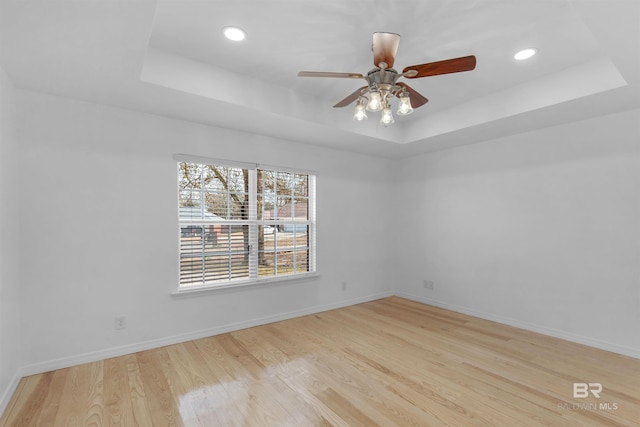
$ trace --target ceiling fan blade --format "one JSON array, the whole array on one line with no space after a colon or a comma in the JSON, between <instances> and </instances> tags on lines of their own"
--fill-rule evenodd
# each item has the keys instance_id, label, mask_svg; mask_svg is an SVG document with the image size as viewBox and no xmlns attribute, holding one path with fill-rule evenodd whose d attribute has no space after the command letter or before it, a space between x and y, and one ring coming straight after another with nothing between
<instances>
[{"instance_id":1,"label":"ceiling fan blade","mask_svg":"<svg viewBox=\"0 0 640 427\"><path fill-rule=\"evenodd\" d=\"M397 85L403 87L409 93L410 101L412 108L417 108L427 103L429 100L409 86L402 82L398 82Z\"/></svg>"},{"instance_id":2,"label":"ceiling fan blade","mask_svg":"<svg viewBox=\"0 0 640 427\"><path fill-rule=\"evenodd\" d=\"M414 77L406 76L408 78L418 78L458 72L469 71L475 69L476 63L476 57L472 55L463 57L446 60L411 66L404 68L403 73L411 70L415 70L418 72Z\"/></svg>"},{"instance_id":3,"label":"ceiling fan blade","mask_svg":"<svg viewBox=\"0 0 640 427\"><path fill-rule=\"evenodd\" d=\"M298 74L299 77L318 77L341 78L354 78L352 79L364 78L363 74L355 73L351 73L329 72L322 72L304 71L300 71Z\"/></svg>"},{"instance_id":4,"label":"ceiling fan blade","mask_svg":"<svg viewBox=\"0 0 640 427\"><path fill-rule=\"evenodd\" d=\"M359 97L362 93L363 89L365 89L369 87L367 86L363 86L333 106L336 108L344 107L350 104L359 98Z\"/></svg>"},{"instance_id":5,"label":"ceiling fan blade","mask_svg":"<svg viewBox=\"0 0 640 427\"><path fill-rule=\"evenodd\" d=\"M378 67L381 62L387 63L387 68L392 68L398 48L400 39L400 35L393 33L375 32L377 33L373 33L373 44L374 66Z\"/></svg>"}]
</instances>

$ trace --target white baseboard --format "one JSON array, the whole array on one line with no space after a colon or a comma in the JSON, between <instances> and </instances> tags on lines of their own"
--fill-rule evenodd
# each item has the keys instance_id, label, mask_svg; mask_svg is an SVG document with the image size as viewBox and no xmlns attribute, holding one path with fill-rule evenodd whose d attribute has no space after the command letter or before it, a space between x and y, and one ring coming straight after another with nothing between
<instances>
[{"instance_id":1,"label":"white baseboard","mask_svg":"<svg viewBox=\"0 0 640 427\"><path fill-rule=\"evenodd\" d=\"M17 388L18 385L23 375L19 370L14 376L4 391L0 398L0 416L4 412Z\"/></svg>"},{"instance_id":2,"label":"white baseboard","mask_svg":"<svg viewBox=\"0 0 640 427\"><path fill-rule=\"evenodd\" d=\"M394 295L393 290L363 297L308 308L245 321L215 327L183 334L155 339L128 345L111 348L29 365L22 368L20 373L24 376L32 375L82 364L152 349L165 346L235 331L248 328L317 313L380 299Z\"/></svg>"},{"instance_id":3,"label":"white baseboard","mask_svg":"<svg viewBox=\"0 0 640 427\"><path fill-rule=\"evenodd\" d=\"M619 354L635 358L640 359L640 349L630 347L599 340L543 326L482 312L465 307L451 304L402 292L395 292L396 296L418 302L442 308L456 312L484 319L553 337L562 339Z\"/></svg>"}]
</instances>

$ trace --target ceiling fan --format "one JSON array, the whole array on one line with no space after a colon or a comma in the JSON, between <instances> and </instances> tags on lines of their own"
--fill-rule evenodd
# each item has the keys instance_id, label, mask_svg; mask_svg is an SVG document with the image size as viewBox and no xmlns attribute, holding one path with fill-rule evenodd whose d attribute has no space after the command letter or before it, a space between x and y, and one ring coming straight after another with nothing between
<instances>
[{"instance_id":1,"label":"ceiling fan","mask_svg":"<svg viewBox=\"0 0 640 427\"><path fill-rule=\"evenodd\" d=\"M303 77L320 77L364 79L368 84L360 88L336 104L334 108L346 106L357 100L356 109L353 119L359 121L367 119L366 111L382 111L381 123L386 126L394 122L389 101L395 96L399 99L397 114L402 115L410 114L413 110L427 103L428 99L403 82L397 82L400 77L411 79L474 70L476 65L476 59L473 55L405 67L400 74L393 67L400 39L399 34L383 32L375 32L373 36L373 43L372 47L374 67L365 75L357 73L331 72L299 71L298 76Z\"/></svg>"}]
</instances>

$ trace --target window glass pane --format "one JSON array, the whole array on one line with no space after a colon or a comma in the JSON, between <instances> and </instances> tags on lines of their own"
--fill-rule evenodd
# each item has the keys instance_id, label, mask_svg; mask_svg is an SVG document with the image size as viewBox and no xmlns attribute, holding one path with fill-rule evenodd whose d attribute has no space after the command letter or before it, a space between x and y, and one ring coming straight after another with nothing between
<instances>
[{"instance_id":1,"label":"window glass pane","mask_svg":"<svg viewBox=\"0 0 640 427\"><path fill-rule=\"evenodd\" d=\"M294 222L279 223L267 223L259 228L259 277L278 276L299 273L305 273L309 271L309 235L308 231L309 225Z\"/></svg>"},{"instance_id":2,"label":"window glass pane","mask_svg":"<svg viewBox=\"0 0 640 427\"><path fill-rule=\"evenodd\" d=\"M257 220L267 220L275 218L275 198L274 175L272 171L257 169Z\"/></svg>"},{"instance_id":3,"label":"window glass pane","mask_svg":"<svg viewBox=\"0 0 640 427\"><path fill-rule=\"evenodd\" d=\"M248 240L248 225L234 224L223 224L219 226L220 228L217 249L228 252L245 252L249 243Z\"/></svg>"},{"instance_id":4,"label":"window glass pane","mask_svg":"<svg viewBox=\"0 0 640 427\"><path fill-rule=\"evenodd\" d=\"M200 190L181 190L179 193L179 217L182 219L198 219L202 217L201 208L201 198L202 196Z\"/></svg>"},{"instance_id":5,"label":"window glass pane","mask_svg":"<svg viewBox=\"0 0 640 427\"><path fill-rule=\"evenodd\" d=\"M213 253L205 258L206 282L226 281L230 279L229 258L228 254L224 253L221 254L217 253Z\"/></svg>"},{"instance_id":6,"label":"window glass pane","mask_svg":"<svg viewBox=\"0 0 640 427\"><path fill-rule=\"evenodd\" d=\"M200 225L189 225L181 227L180 246L181 261L180 266L180 284L201 284L212 281L219 280L228 280L229 276L228 271L228 262L220 262L221 258L227 260L230 252L219 244L222 225L202 224ZM223 268L222 272L219 268Z\"/></svg>"},{"instance_id":7,"label":"window glass pane","mask_svg":"<svg viewBox=\"0 0 640 427\"><path fill-rule=\"evenodd\" d=\"M294 195L301 196L308 196L308 175L294 174Z\"/></svg>"},{"instance_id":8,"label":"window glass pane","mask_svg":"<svg viewBox=\"0 0 640 427\"><path fill-rule=\"evenodd\" d=\"M216 191L223 192L227 191L226 185L228 180L228 168L218 166L208 165L203 165L203 188L212 191Z\"/></svg>"},{"instance_id":9,"label":"window glass pane","mask_svg":"<svg viewBox=\"0 0 640 427\"><path fill-rule=\"evenodd\" d=\"M274 192L267 190L266 192L259 196L258 219L270 220L275 219L276 212L275 214L276 197Z\"/></svg>"},{"instance_id":10,"label":"window glass pane","mask_svg":"<svg viewBox=\"0 0 640 427\"><path fill-rule=\"evenodd\" d=\"M219 219L248 219L248 195L240 193L226 193L209 192L205 193L206 203L206 212L214 216L213 220L216 216Z\"/></svg>"},{"instance_id":11,"label":"window glass pane","mask_svg":"<svg viewBox=\"0 0 640 427\"><path fill-rule=\"evenodd\" d=\"M260 277L273 276L275 273L275 268L274 261L275 257L274 252L269 250L259 251L259 257L258 276Z\"/></svg>"},{"instance_id":12,"label":"window glass pane","mask_svg":"<svg viewBox=\"0 0 640 427\"><path fill-rule=\"evenodd\" d=\"M274 182L275 173L273 171L258 169L257 172L257 179L258 193L262 193L266 191L266 190L275 191Z\"/></svg>"},{"instance_id":13,"label":"window glass pane","mask_svg":"<svg viewBox=\"0 0 640 427\"><path fill-rule=\"evenodd\" d=\"M296 266L295 271L297 273L303 273L309 271L309 266L308 259L309 261L308 253L308 249L301 250L295 250L295 262Z\"/></svg>"},{"instance_id":14,"label":"window glass pane","mask_svg":"<svg viewBox=\"0 0 640 427\"><path fill-rule=\"evenodd\" d=\"M294 223L293 222L279 225L278 232L276 233L275 246L277 250L287 249L304 248L308 246L308 235L307 230L308 226L306 224Z\"/></svg>"},{"instance_id":15,"label":"window glass pane","mask_svg":"<svg viewBox=\"0 0 640 427\"><path fill-rule=\"evenodd\" d=\"M197 189L201 188L202 172L202 166L197 164L185 162L180 162L178 165L178 179L179 189Z\"/></svg>"},{"instance_id":16,"label":"window glass pane","mask_svg":"<svg viewBox=\"0 0 640 427\"><path fill-rule=\"evenodd\" d=\"M207 211L224 219L248 219L248 175L249 171L245 169L233 168L211 165L205 165L202 172L204 189L206 189L206 205Z\"/></svg>"},{"instance_id":17,"label":"window glass pane","mask_svg":"<svg viewBox=\"0 0 640 427\"><path fill-rule=\"evenodd\" d=\"M229 219L229 210L230 210L228 194L223 192L204 192L205 204L205 211L208 215L208 219Z\"/></svg>"},{"instance_id":18,"label":"window glass pane","mask_svg":"<svg viewBox=\"0 0 640 427\"><path fill-rule=\"evenodd\" d=\"M285 220L292 218L292 199L290 196L286 196L276 195L276 207L275 211L276 219Z\"/></svg>"},{"instance_id":19,"label":"window glass pane","mask_svg":"<svg viewBox=\"0 0 640 427\"><path fill-rule=\"evenodd\" d=\"M193 282L201 282L203 279L203 260L202 256L203 246L202 241L203 227L199 225L191 225L182 225L180 231L180 284L187 284Z\"/></svg>"},{"instance_id":20,"label":"window glass pane","mask_svg":"<svg viewBox=\"0 0 640 427\"><path fill-rule=\"evenodd\" d=\"M294 252L291 250L287 250L285 251L278 251L276 254L276 275L281 275L292 274L294 271Z\"/></svg>"},{"instance_id":21,"label":"window glass pane","mask_svg":"<svg viewBox=\"0 0 640 427\"><path fill-rule=\"evenodd\" d=\"M258 239L258 275L261 277L274 275L275 271L274 262L275 257L274 256L275 243L277 231L277 226L273 223L269 223L258 227L259 234Z\"/></svg>"},{"instance_id":22,"label":"window glass pane","mask_svg":"<svg viewBox=\"0 0 640 427\"><path fill-rule=\"evenodd\" d=\"M188 285L199 284L203 283L203 258L181 258L180 263L180 286Z\"/></svg>"},{"instance_id":23,"label":"window glass pane","mask_svg":"<svg viewBox=\"0 0 640 427\"><path fill-rule=\"evenodd\" d=\"M293 174L285 172L278 172L276 178L277 182L276 183L276 190L279 194L284 195L292 195L293 193L292 188L293 190Z\"/></svg>"},{"instance_id":24,"label":"window glass pane","mask_svg":"<svg viewBox=\"0 0 640 427\"><path fill-rule=\"evenodd\" d=\"M223 167L225 166L203 165L203 187L209 190L230 192L228 191L244 191L245 187L245 178L248 172L246 169Z\"/></svg>"},{"instance_id":25,"label":"window glass pane","mask_svg":"<svg viewBox=\"0 0 640 427\"><path fill-rule=\"evenodd\" d=\"M249 205L248 193L229 193L229 214L228 219L249 219L248 213Z\"/></svg>"},{"instance_id":26,"label":"window glass pane","mask_svg":"<svg viewBox=\"0 0 640 427\"><path fill-rule=\"evenodd\" d=\"M248 231L248 226L238 225L221 225L216 238L216 243L210 253L210 267L209 280L229 280L249 277L249 262L248 239L246 232Z\"/></svg>"},{"instance_id":27,"label":"window glass pane","mask_svg":"<svg viewBox=\"0 0 640 427\"><path fill-rule=\"evenodd\" d=\"M228 168L228 191L233 192L241 193L248 192L248 170L244 169L234 168Z\"/></svg>"},{"instance_id":28,"label":"window glass pane","mask_svg":"<svg viewBox=\"0 0 640 427\"><path fill-rule=\"evenodd\" d=\"M203 226L199 225L193 225L183 225L181 228L181 250L189 252L195 246L200 246L200 240L196 238L195 243L193 238L201 236L203 232Z\"/></svg>"},{"instance_id":29,"label":"window glass pane","mask_svg":"<svg viewBox=\"0 0 640 427\"><path fill-rule=\"evenodd\" d=\"M293 206L293 212L292 212L294 220L308 220L308 202L307 198L295 198L292 200Z\"/></svg>"}]
</instances>

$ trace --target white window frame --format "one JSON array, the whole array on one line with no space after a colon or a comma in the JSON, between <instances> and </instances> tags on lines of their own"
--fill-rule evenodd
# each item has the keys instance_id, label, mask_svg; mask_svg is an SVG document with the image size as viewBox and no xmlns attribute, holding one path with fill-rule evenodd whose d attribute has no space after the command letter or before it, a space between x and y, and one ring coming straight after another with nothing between
<instances>
[{"instance_id":1,"label":"white window frame","mask_svg":"<svg viewBox=\"0 0 640 427\"><path fill-rule=\"evenodd\" d=\"M316 255L316 181L317 171L236 161L183 154L174 154L173 159L177 162L184 162L225 167L233 167L247 169L249 173L249 211L248 220L229 220L229 223L240 223L249 225L249 278L235 279L224 281L191 285L180 285L180 265L178 268L177 289L171 293L175 295L245 286L302 279L317 276ZM296 273L262 277L258 276L258 226L279 222L265 219L257 220L257 169L308 175L308 220L303 222L308 225L308 271L303 273ZM177 227L179 233L182 226L190 224L185 220L181 221L178 214ZM199 223L207 223L207 220L195 220ZM178 264L180 264L180 249L178 249ZM179 199L179 185L177 191Z\"/></svg>"}]
</instances>

